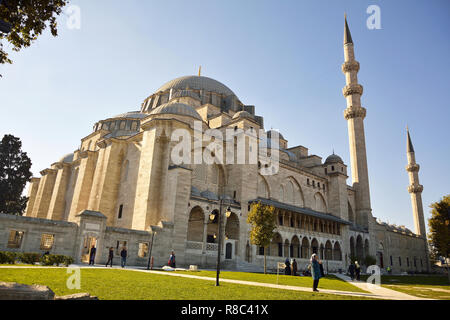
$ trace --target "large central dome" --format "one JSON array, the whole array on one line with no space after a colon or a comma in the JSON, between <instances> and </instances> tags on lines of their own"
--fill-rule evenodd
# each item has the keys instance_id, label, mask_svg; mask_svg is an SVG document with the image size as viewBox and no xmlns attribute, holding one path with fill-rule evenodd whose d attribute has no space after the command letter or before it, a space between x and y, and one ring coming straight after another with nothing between
<instances>
[{"instance_id":1,"label":"large central dome","mask_svg":"<svg viewBox=\"0 0 450 320\"><path fill-rule=\"evenodd\" d=\"M223 84L218 81L211 78L206 77L202 76L184 76L172 80L168 82L159 88L157 92L161 91L165 91L171 89L180 89L182 90L187 88L197 90L204 90L209 92L213 92L225 95L225 96L234 95L233 91Z\"/></svg>"}]
</instances>

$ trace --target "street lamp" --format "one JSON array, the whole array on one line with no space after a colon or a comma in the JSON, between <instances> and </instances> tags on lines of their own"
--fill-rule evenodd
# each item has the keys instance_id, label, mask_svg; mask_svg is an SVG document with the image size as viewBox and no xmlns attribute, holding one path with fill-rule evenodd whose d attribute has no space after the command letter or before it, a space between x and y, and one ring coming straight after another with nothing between
<instances>
[{"instance_id":1,"label":"street lamp","mask_svg":"<svg viewBox=\"0 0 450 320\"><path fill-rule=\"evenodd\" d=\"M154 239L154 235L155 237L156 232L152 232L152 238L150 247L149 256L147 268L148 271L150 269L150 265L152 256L152 250Z\"/></svg>"},{"instance_id":2,"label":"street lamp","mask_svg":"<svg viewBox=\"0 0 450 320\"><path fill-rule=\"evenodd\" d=\"M222 234L222 218L221 220L222 214L222 207L224 198L220 196L219 201L219 213L217 217L218 229L218 252L217 256L216 277L216 286L219 286L220 263L221 250ZM210 220L213 221L216 219L216 214L215 212L211 212L209 216ZM229 205L226 210L226 216L228 219L231 215L231 209Z\"/></svg>"}]
</instances>

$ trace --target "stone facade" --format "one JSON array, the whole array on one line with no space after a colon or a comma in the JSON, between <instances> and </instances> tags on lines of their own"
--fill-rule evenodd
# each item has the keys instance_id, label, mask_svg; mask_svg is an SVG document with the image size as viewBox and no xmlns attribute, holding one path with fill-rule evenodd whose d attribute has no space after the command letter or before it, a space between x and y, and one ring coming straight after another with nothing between
<instances>
[{"instance_id":1,"label":"stone facade","mask_svg":"<svg viewBox=\"0 0 450 320\"><path fill-rule=\"evenodd\" d=\"M252 203L259 201L276 207L277 230L268 250L268 268L273 270L278 262L295 257L301 271L306 267L313 252L318 253L329 271L345 270L352 258L363 262L366 255L375 256L380 267L392 266L394 272L428 270L424 231L413 233L405 228L387 225L372 217L364 128L366 110L361 105L362 86L358 84L357 75L360 65L355 59L353 43L346 23L344 47L345 61L342 67L346 81L343 91L347 104L344 114L348 126L353 184L347 185L347 166L338 155L332 154L323 161L320 156L310 154L305 146L288 147L288 140L279 134L278 146L266 146L255 133L264 128L263 118L255 114L255 106L243 104L230 89L216 80L200 76L187 76L171 80L143 101L140 111L129 112L95 123L93 132L81 139L81 147L41 172L42 177L31 179L26 217L0 217L3 249L11 229L25 230L24 242L18 250L38 252L39 234L47 232L55 235L54 252L73 255L77 261L84 261L90 244L97 245L97 262L105 263L109 246L117 249L126 243L132 264L145 265L148 257L139 257L143 249L151 246L156 265L166 264L171 250L176 251L177 265L185 266L214 267L219 244L225 268L242 270L260 270L263 262L263 249L250 244L247 217ZM190 150L198 146L204 156L218 151L208 149L212 140L198 135L215 128L225 136L226 131L236 132L237 136L221 142L224 152L224 161L207 164L189 156L187 163L176 163L173 154L179 154L178 141L185 138ZM262 174L262 169L271 167L270 156L275 149L279 152L279 170L273 174ZM423 211L421 201L414 200L417 225L423 227ZM239 150L243 150L248 160L256 153L259 161L240 163L235 162ZM181 129L188 135L173 139ZM229 218L223 215L227 206L232 210ZM221 211L223 216L219 233L218 216ZM273 130L268 130L267 137L278 136ZM218 243L218 233L224 234L223 243ZM245 130L249 139L239 140ZM417 188L413 190L416 200L419 194ZM223 205L219 199L226 199Z\"/></svg>"}]
</instances>

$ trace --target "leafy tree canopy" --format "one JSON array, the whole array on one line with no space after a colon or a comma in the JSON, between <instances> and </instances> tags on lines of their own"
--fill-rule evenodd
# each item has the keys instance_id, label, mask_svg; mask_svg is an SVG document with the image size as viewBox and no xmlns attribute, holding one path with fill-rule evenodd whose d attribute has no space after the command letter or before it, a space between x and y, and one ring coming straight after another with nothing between
<instances>
[{"instance_id":1,"label":"leafy tree canopy","mask_svg":"<svg viewBox=\"0 0 450 320\"><path fill-rule=\"evenodd\" d=\"M432 215L428 222L430 231L428 236L431 247L433 252L432 253L435 257L440 256L446 257L450 257L450 195L446 195L441 200L430 205Z\"/></svg>"},{"instance_id":2,"label":"leafy tree canopy","mask_svg":"<svg viewBox=\"0 0 450 320\"><path fill-rule=\"evenodd\" d=\"M68 2L68 0L0 0L0 20L10 24L12 30L7 34L0 32L0 64L12 63L7 54L3 49L1 42L2 39L6 39L13 46L13 50L18 51L24 47L29 47L33 41L37 39L49 25L52 36L57 36L57 24L56 19L61 13L63 8Z\"/></svg>"},{"instance_id":3,"label":"leafy tree canopy","mask_svg":"<svg viewBox=\"0 0 450 320\"><path fill-rule=\"evenodd\" d=\"M31 161L27 154L21 150L22 144L19 138L15 137L12 135L5 135L0 143L0 212L11 214L21 214L24 212L28 198L23 196L21 196L26 184L30 179L32 175L30 171L31 165Z\"/></svg>"}]
</instances>

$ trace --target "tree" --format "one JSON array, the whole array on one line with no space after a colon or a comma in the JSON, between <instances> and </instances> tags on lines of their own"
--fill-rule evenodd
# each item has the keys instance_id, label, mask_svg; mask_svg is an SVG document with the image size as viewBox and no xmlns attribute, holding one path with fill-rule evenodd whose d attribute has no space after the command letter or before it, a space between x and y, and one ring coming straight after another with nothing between
<instances>
[{"instance_id":1,"label":"tree","mask_svg":"<svg viewBox=\"0 0 450 320\"><path fill-rule=\"evenodd\" d=\"M436 202L430 205L430 208L432 208L431 215L432 215L428 222L430 232L428 236L430 245L433 251L432 253L435 257L442 256L446 258L450 258L450 195L448 195L443 197L439 202Z\"/></svg>"},{"instance_id":2,"label":"tree","mask_svg":"<svg viewBox=\"0 0 450 320\"><path fill-rule=\"evenodd\" d=\"M250 243L264 248L264 274L266 274L266 248L270 243L274 235L274 230L276 227L275 215L274 213L275 209L273 206L261 204L261 202L252 204L251 209L248 215L247 222L251 225L250 238Z\"/></svg>"},{"instance_id":3,"label":"tree","mask_svg":"<svg viewBox=\"0 0 450 320\"><path fill-rule=\"evenodd\" d=\"M0 212L10 214L23 214L28 198L23 196L21 196L26 184L30 179L32 175L30 171L31 165L31 161L27 154L21 150L22 144L19 138L15 137L12 135L5 135L0 143Z\"/></svg>"},{"instance_id":4,"label":"tree","mask_svg":"<svg viewBox=\"0 0 450 320\"><path fill-rule=\"evenodd\" d=\"M29 47L33 41L37 39L47 27L48 25L53 36L57 37L57 24L56 19L61 13L63 8L68 2L68 0L0 0L0 20L11 25L11 31L7 34L0 32L0 41L5 38L12 45L15 52L25 47ZM0 64L12 63L0 42Z\"/></svg>"}]
</instances>

